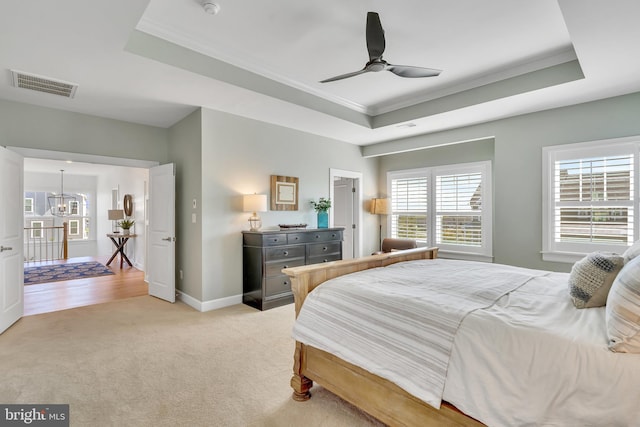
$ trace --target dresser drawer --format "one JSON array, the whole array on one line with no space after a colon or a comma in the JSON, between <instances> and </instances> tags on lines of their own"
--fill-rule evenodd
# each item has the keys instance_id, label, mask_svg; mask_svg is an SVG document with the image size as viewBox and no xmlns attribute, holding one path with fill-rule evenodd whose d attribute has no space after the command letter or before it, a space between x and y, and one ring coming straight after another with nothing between
<instances>
[{"instance_id":1,"label":"dresser drawer","mask_svg":"<svg viewBox=\"0 0 640 427\"><path fill-rule=\"evenodd\" d=\"M310 241L309 239L310 235L308 232L306 233L288 233L287 238L288 244L295 244L306 243Z\"/></svg>"},{"instance_id":2,"label":"dresser drawer","mask_svg":"<svg viewBox=\"0 0 640 427\"><path fill-rule=\"evenodd\" d=\"M329 242L327 243L317 243L308 245L308 256L311 257L323 255L333 254L340 253L342 242Z\"/></svg>"},{"instance_id":3,"label":"dresser drawer","mask_svg":"<svg viewBox=\"0 0 640 427\"><path fill-rule=\"evenodd\" d=\"M265 249L265 260L268 261L282 260L301 257L305 256L305 245L298 245L296 246L292 246L274 247Z\"/></svg>"},{"instance_id":4,"label":"dresser drawer","mask_svg":"<svg viewBox=\"0 0 640 427\"><path fill-rule=\"evenodd\" d=\"M265 276L276 276L282 274L281 270L285 268L298 266L305 265L305 258L304 257L300 258L290 259L276 261L265 263Z\"/></svg>"},{"instance_id":5,"label":"dresser drawer","mask_svg":"<svg viewBox=\"0 0 640 427\"><path fill-rule=\"evenodd\" d=\"M263 245L265 246L286 245L287 243L287 235L283 233L284 234L268 234L263 236Z\"/></svg>"},{"instance_id":6,"label":"dresser drawer","mask_svg":"<svg viewBox=\"0 0 640 427\"><path fill-rule=\"evenodd\" d=\"M342 241L342 233L339 231L316 231L308 234L309 242L324 242L337 240L338 241Z\"/></svg>"},{"instance_id":7,"label":"dresser drawer","mask_svg":"<svg viewBox=\"0 0 640 427\"><path fill-rule=\"evenodd\" d=\"M291 292L291 285L290 278L284 274L279 276L270 277L265 280L265 297L267 297L279 294Z\"/></svg>"},{"instance_id":8,"label":"dresser drawer","mask_svg":"<svg viewBox=\"0 0 640 427\"><path fill-rule=\"evenodd\" d=\"M335 254L322 255L311 257L308 258L308 264L313 264L327 262L341 260L342 258L340 253L333 253Z\"/></svg>"}]
</instances>

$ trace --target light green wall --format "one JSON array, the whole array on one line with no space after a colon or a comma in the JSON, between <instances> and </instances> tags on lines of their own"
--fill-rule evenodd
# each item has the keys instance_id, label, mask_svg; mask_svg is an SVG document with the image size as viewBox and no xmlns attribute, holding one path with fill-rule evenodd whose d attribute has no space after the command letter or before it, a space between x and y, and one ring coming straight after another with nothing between
<instances>
[{"instance_id":1,"label":"light green wall","mask_svg":"<svg viewBox=\"0 0 640 427\"><path fill-rule=\"evenodd\" d=\"M316 216L309 203L310 199L329 196L329 168L363 172L364 195L364 200L377 196L377 159L363 159L358 146L212 110L202 109L202 132L203 250L202 257L203 279L203 300L208 301L242 294L242 262L241 231L248 229L248 213L242 212L242 194L269 194L270 174L299 177L299 211L292 212L272 211L260 213L264 228L275 227L281 223L307 223L311 228L316 226ZM363 247L364 253L369 253L377 248L377 219L372 215L364 215L365 240Z\"/></svg>"},{"instance_id":2,"label":"light green wall","mask_svg":"<svg viewBox=\"0 0 640 427\"><path fill-rule=\"evenodd\" d=\"M0 100L0 145L97 155L144 160L150 160L166 163L168 159L168 134L167 129L102 118L88 115L41 107L9 101Z\"/></svg>"},{"instance_id":3,"label":"light green wall","mask_svg":"<svg viewBox=\"0 0 640 427\"><path fill-rule=\"evenodd\" d=\"M402 147L416 149L420 146L430 146L490 136L494 136L493 170L494 198L494 238L493 243L495 262L558 271L570 271L571 264L544 262L541 257L542 239L542 147L586 141L636 135L640 135L640 92L629 95L505 119L415 138L370 148L370 153L380 150L392 152ZM430 164L448 164L487 159L486 147L472 154L477 149L476 144L487 144L483 141L384 156L380 158L381 188L386 188L386 171L415 167L423 161Z\"/></svg>"},{"instance_id":4,"label":"light green wall","mask_svg":"<svg viewBox=\"0 0 640 427\"><path fill-rule=\"evenodd\" d=\"M202 208L202 164L201 160L202 150L202 133L201 110L199 109L169 129L169 156L176 166L176 287L191 297L202 301ZM196 223L192 223L192 214L196 214ZM194 210L192 202L195 198L197 207ZM180 269L184 276L180 279Z\"/></svg>"}]
</instances>

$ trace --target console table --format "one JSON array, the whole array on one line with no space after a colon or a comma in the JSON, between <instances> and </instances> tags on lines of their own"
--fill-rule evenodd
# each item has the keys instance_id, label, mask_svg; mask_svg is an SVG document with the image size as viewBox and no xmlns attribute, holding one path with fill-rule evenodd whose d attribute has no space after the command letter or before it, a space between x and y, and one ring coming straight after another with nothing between
<instances>
[{"instance_id":1,"label":"console table","mask_svg":"<svg viewBox=\"0 0 640 427\"><path fill-rule=\"evenodd\" d=\"M342 260L342 250L343 228L329 228L327 229L303 229L260 231L243 231L243 302L260 310L265 310L293 302L293 296L289 277L283 274L281 270L290 267L338 260Z\"/></svg>"},{"instance_id":2,"label":"console table","mask_svg":"<svg viewBox=\"0 0 640 427\"><path fill-rule=\"evenodd\" d=\"M132 264L126 255L124 251L125 246L129 239L134 238L138 235L134 234L108 233L107 235L112 241L116 248L114 252L106 264L108 266L119 253L120 255L120 268L123 269L123 261L126 261L132 268Z\"/></svg>"}]
</instances>

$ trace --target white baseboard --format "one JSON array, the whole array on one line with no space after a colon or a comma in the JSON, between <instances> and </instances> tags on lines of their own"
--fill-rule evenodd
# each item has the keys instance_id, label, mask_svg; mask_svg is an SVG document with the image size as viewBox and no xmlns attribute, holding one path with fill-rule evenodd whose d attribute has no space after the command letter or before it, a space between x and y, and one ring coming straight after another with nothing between
<instances>
[{"instance_id":1,"label":"white baseboard","mask_svg":"<svg viewBox=\"0 0 640 427\"><path fill-rule=\"evenodd\" d=\"M228 297L202 302L179 290L177 290L177 298L181 301L193 308L201 312L210 311L242 303L242 294L234 296Z\"/></svg>"}]
</instances>

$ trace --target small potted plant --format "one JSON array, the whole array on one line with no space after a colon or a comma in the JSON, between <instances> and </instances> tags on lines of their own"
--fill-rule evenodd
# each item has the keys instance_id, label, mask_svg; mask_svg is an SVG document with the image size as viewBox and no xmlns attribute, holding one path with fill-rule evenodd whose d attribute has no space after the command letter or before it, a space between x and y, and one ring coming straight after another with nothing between
<instances>
[{"instance_id":1,"label":"small potted plant","mask_svg":"<svg viewBox=\"0 0 640 427\"><path fill-rule=\"evenodd\" d=\"M118 226L123 229L123 234L126 235L130 234L130 228L134 225L135 221L136 220L130 219L124 219L118 223Z\"/></svg>"},{"instance_id":2,"label":"small potted plant","mask_svg":"<svg viewBox=\"0 0 640 427\"><path fill-rule=\"evenodd\" d=\"M312 200L310 203L314 209L317 213L317 228L328 228L328 211L331 206L331 200L321 197L317 202Z\"/></svg>"}]
</instances>

